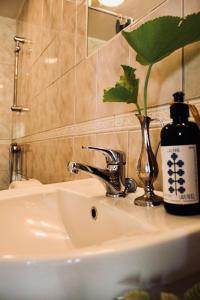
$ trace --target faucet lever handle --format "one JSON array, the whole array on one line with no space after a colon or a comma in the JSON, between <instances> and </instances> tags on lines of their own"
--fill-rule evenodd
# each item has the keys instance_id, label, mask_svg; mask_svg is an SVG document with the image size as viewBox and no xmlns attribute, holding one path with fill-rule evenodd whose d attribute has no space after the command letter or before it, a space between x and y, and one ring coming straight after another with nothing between
<instances>
[{"instance_id":1,"label":"faucet lever handle","mask_svg":"<svg viewBox=\"0 0 200 300\"><path fill-rule=\"evenodd\" d=\"M111 164L126 164L126 156L125 152L124 152L120 150L115 150L98 147L88 146L82 146L82 149L90 150L94 150L102 152L106 158L106 161L108 165Z\"/></svg>"}]
</instances>

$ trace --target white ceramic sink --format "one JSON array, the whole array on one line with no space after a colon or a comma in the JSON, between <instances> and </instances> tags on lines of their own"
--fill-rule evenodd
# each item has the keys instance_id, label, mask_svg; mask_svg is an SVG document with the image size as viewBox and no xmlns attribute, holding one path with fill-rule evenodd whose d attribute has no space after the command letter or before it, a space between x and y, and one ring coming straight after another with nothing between
<instances>
[{"instance_id":1,"label":"white ceramic sink","mask_svg":"<svg viewBox=\"0 0 200 300\"><path fill-rule=\"evenodd\" d=\"M138 207L133 204L135 197L143 192L139 189L136 194L118 200L104 197L105 191L97 179L88 179L64 183L40 186L26 189L5 191L0 192L0 300L92 300L112 300L124 292L135 287L140 287L154 289L157 285L161 289L167 284L171 284L178 280L183 280L197 274L200 270L199 250L200 246L200 216L178 217L166 214L163 207L148 208Z\"/></svg>"},{"instance_id":2,"label":"white ceramic sink","mask_svg":"<svg viewBox=\"0 0 200 300\"><path fill-rule=\"evenodd\" d=\"M59 190L57 195L59 211L70 240L76 248L93 246L97 246L107 241L110 243L115 239L126 236L137 237L150 232L155 229L138 219L124 211L116 207L101 197L91 197L81 194L75 194L67 192L64 190Z\"/></svg>"}]
</instances>

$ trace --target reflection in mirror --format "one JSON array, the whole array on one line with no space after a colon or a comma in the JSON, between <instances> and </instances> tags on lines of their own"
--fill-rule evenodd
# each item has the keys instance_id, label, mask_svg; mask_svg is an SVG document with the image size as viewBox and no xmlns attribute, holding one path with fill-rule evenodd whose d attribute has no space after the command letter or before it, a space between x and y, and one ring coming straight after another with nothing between
<instances>
[{"instance_id":1,"label":"reflection in mirror","mask_svg":"<svg viewBox=\"0 0 200 300\"><path fill-rule=\"evenodd\" d=\"M150 0L146 1L136 0L88 0L88 54L90 54L113 37L113 36L127 25L126 23L127 21L131 22L135 22L153 10L160 5L166 1L164 0Z\"/></svg>"},{"instance_id":2,"label":"reflection in mirror","mask_svg":"<svg viewBox=\"0 0 200 300\"><path fill-rule=\"evenodd\" d=\"M92 53L97 49L104 44L109 40L116 34L133 22L133 18L122 14L114 10L114 7L110 7L101 5L100 1L94 0L89 2L88 9L88 36L87 34L88 40L88 55ZM123 0L109 0L113 3L121 3ZM105 4L107 0L100 0Z\"/></svg>"}]
</instances>

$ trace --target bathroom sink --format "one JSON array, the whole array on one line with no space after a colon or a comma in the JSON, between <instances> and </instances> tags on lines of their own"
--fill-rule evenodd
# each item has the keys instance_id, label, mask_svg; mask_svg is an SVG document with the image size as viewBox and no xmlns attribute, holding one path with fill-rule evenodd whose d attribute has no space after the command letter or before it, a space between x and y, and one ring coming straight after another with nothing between
<instances>
[{"instance_id":1,"label":"bathroom sink","mask_svg":"<svg viewBox=\"0 0 200 300\"><path fill-rule=\"evenodd\" d=\"M91 300L112 300L126 291L135 287L139 287L151 289L160 288L186 278L190 278L200 272L200 263L198 259L200 244L200 216L178 217L166 214L163 207L146 208L133 205L135 197L141 195L143 189L138 189L135 194L130 194L127 198L115 199L104 197L105 189L97 179L85 179L75 181L0 192L0 299L8 300Z\"/></svg>"},{"instance_id":2,"label":"bathroom sink","mask_svg":"<svg viewBox=\"0 0 200 300\"><path fill-rule=\"evenodd\" d=\"M58 255L64 255L71 249L77 249L92 246L98 246L105 242L110 242L121 237L130 236L134 238L148 233L155 229L135 217L116 207L113 203L109 203L105 197L99 196L93 197L83 193L73 192L65 188L56 186L49 186L46 188L39 188L34 192L29 192L29 190L23 190L18 195L14 195L0 201L0 227L2 239L1 241L0 254L2 258L24 258L44 257ZM3 233L6 227L6 234Z\"/></svg>"},{"instance_id":3,"label":"bathroom sink","mask_svg":"<svg viewBox=\"0 0 200 300\"><path fill-rule=\"evenodd\" d=\"M76 248L93 246L101 244L107 241L108 242L123 236L130 236L135 239L156 229L146 225L140 220L122 210L121 210L105 200L104 197L91 197L80 194L67 192L63 189L58 191L57 199L61 217L64 225L72 243Z\"/></svg>"}]
</instances>

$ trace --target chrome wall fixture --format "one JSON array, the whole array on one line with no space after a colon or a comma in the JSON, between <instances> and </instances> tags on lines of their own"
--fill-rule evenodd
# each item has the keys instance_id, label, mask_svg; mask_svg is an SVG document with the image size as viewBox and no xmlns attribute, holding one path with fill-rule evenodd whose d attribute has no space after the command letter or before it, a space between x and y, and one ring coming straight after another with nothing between
<instances>
[{"instance_id":1,"label":"chrome wall fixture","mask_svg":"<svg viewBox=\"0 0 200 300\"><path fill-rule=\"evenodd\" d=\"M16 143L11 143L9 150L9 163L10 179L10 183L17 180L20 181L23 179L22 172L22 150L20 145Z\"/></svg>"},{"instance_id":2,"label":"chrome wall fixture","mask_svg":"<svg viewBox=\"0 0 200 300\"><path fill-rule=\"evenodd\" d=\"M100 12L101 13L107 14L118 18L121 20L125 20L130 19L131 21L132 22L133 22L133 18L132 17L122 16L122 14L116 13L112 11L108 10L98 7L92 6L88 6L89 9Z\"/></svg>"},{"instance_id":3,"label":"chrome wall fixture","mask_svg":"<svg viewBox=\"0 0 200 300\"><path fill-rule=\"evenodd\" d=\"M98 7L92 6L88 6L89 9L95 11L105 14L115 17L116 17L116 19L115 32L118 33L129 25L133 23L134 21L134 19L132 17L124 16L121 14L111 11Z\"/></svg>"},{"instance_id":4,"label":"chrome wall fixture","mask_svg":"<svg viewBox=\"0 0 200 300\"><path fill-rule=\"evenodd\" d=\"M25 39L21 37L16 36L14 37L15 45L15 51L14 49L15 57L14 74L14 92L13 101L13 105L11 108L12 111L21 112L29 111L29 108L24 107L18 104L18 77L19 59L19 53L21 49L20 44L23 44L25 41Z\"/></svg>"}]
</instances>

